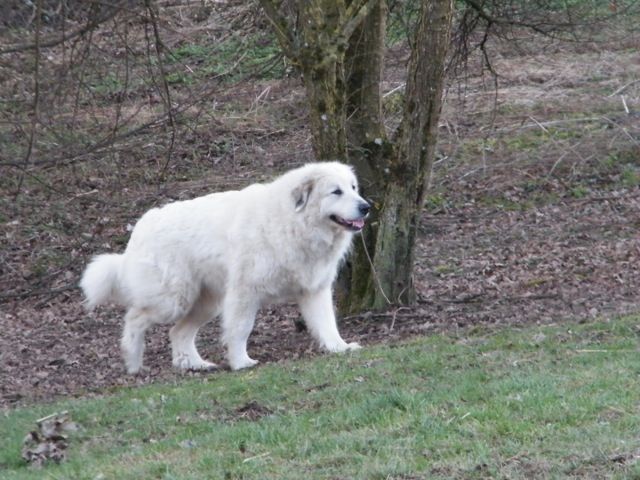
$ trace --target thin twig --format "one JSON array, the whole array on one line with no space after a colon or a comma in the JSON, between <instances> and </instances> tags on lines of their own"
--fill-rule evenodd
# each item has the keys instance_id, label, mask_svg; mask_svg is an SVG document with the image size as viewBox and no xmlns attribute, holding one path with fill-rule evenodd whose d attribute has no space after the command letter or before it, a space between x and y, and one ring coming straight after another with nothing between
<instances>
[{"instance_id":1,"label":"thin twig","mask_svg":"<svg viewBox=\"0 0 640 480\"><path fill-rule=\"evenodd\" d=\"M360 235L362 242L363 248L371 268L372 274L381 293L386 301L390 305L394 305L389 299L384 290L380 281L379 276L378 276L372 260L368 251L363 234Z\"/></svg>"},{"instance_id":2,"label":"thin twig","mask_svg":"<svg viewBox=\"0 0 640 480\"><path fill-rule=\"evenodd\" d=\"M498 130L498 132L503 132L515 130L519 130L540 127L546 127L565 124L570 123L585 123L602 121L604 119L601 117L588 117L584 118L579 118L567 119L553 120L545 122L540 122L533 120L534 123L531 123L523 125L519 125L511 127L506 127Z\"/></svg>"},{"instance_id":3,"label":"thin twig","mask_svg":"<svg viewBox=\"0 0 640 480\"><path fill-rule=\"evenodd\" d=\"M273 27L274 32L279 43L282 49L290 60L295 63L299 52L291 35L291 31L288 24L286 17L279 12L278 8L279 4L272 0L258 0L263 9L266 17Z\"/></svg>"},{"instance_id":4,"label":"thin twig","mask_svg":"<svg viewBox=\"0 0 640 480\"><path fill-rule=\"evenodd\" d=\"M243 460L243 463L247 463L251 461L257 460L268 456L270 455L270 452L265 452L265 453L249 457Z\"/></svg>"},{"instance_id":5,"label":"thin twig","mask_svg":"<svg viewBox=\"0 0 640 480\"><path fill-rule=\"evenodd\" d=\"M583 198L567 199L570 201L576 203L589 203L605 201L610 201L614 202L617 201L633 199L640 198L640 194L624 194L615 196L613 195L591 197L587 198Z\"/></svg>"},{"instance_id":6,"label":"thin twig","mask_svg":"<svg viewBox=\"0 0 640 480\"><path fill-rule=\"evenodd\" d=\"M345 14L345 21L341 27L341 35L344 40L349 40L353 33L369 14L379 0L369 0L359 5L357 4L361 2L351 2L351 3Z\"/></svg>"},{"instance_id":7,"label":"thin twig","mask_svg":"<svg viewBox=\"0 0 640 480\"><path fill-rule=\"evenodd\" d=\"M64 34L57 38L41 41L38 39L35 43L11 45L0 50L0 55L11 53L20 52L28 50L38 50L42 48L49 48L54 47L74 38L82 35L93 30L101 24L115 17L128 2L124 1L120 3L113 5L113 10L106 14L90 21L84 26L65 35ZM41 20L39 18L41 15L41 1L37 1L37 6L36 21L37 25Z\"/></svg>"},{"instance_id":8,"label":"thin twig","mask_svg":"<svg viewBox=\"0 0 640 480\"><path fill-rule=\"evenodd\" d=\"M406 82L402 82L399 86L396 87L382 95L382 98L385 98L402 89L405 88L406 84Z\"/></svg>"},{"instance_id":9,"label":"thin twig","mask_svg":"<svg viewBox=\"0 0 640 480\"><path fill-rule=\"evenodd\" d=\"M626 114L630 114L630 111L627 105L624 95L620 95L621 100Z\"/></svg>"},{"instance_id":10,"label":"thin twig","mask_svg":"<svg viewBox=\"0 0 640 480\"><path fill-rule=\"evenodd\" d=\"M155 50L162 82L164 93L163 98L165 102L165 106L171 133L170 145L167 151L167 157L163 167L160 172L159 179L163 179L168 168L174 148L176 135L176 125L172 110L172 101L166 71L162 57L162 49L164 46L159 33L157 16L151 0L145 0L145 5L149 13L155 40Z\"/></svg>"},{"instance_id":11,"label":"thin twig","mask_svg":"<svg viewBox=\"0 0 640 480\"><path fill-rule=\"evenodd\" d=\"M529 119L531 120L548 135L550 139L555 145L559 146L559 144L553 137L547 128L535 119L534 117L530 116ZM547 174L545 178L549 179L561 161L569 152L565 152L559 157L550 170ZM576 150L574 145L570 145L569 150L575 154L581 161L585 162L587 160Z\"/></svg>"},{"instance_id":12,"label":"thin twig","mask_svg":"<svg viewBox=\"0 0 640 480\"><path fill-rule=\"evenodd\" d=\"M35 34L34 77L34 90L32 119L27 150L23 162L23 170L20 175L14 196L15 202L20 194L24 179L26 170L31 159L39 117L40 83L40 38L41 32L42 0L37 0L36 5L36 23Z\"/></svg>"},{"instance_id":13,"label":"thin twig","mask_svg":"<svg viewBox=\"0 0 640 480\"><path fill-rule=\"evenodd\" d=\"M602 116L602 119L615 126L619 128L636 146L640 146L640 142L633 136L629 133L627 129L622 126L615 121L607 117Z\"/></svg>"},{"instance_id":14,"label":"thin twig","mask_svg":"<svg viewBox=\"0 0 640 480\"><path fill-rule=\"evenodd\" d=\"M78 289L79 287L74 283L62 287L50 289L35 290L31 290L23 292L13 293L0 294L0 303L13 299L23 299L36 296L50 295Z\"/></svg>"},{"instance_id":15,"label":"thin twig","mask_svg":"<svg viewBox=\"0 0 640 480\"><path fill-rule=\"evenodd\" d=\"M398 313L403 310L412 310L408 307L401 307L394 309L392 312L392 320L389 328L389 332L393 331Z\"/></svg>"},{"instance_id":16,"label":"thin twig","mask_svg":"<svg viewBox=\"0 0 640 480\"><path fill-rule=\"evenodd\" d=\"M615 95L623 93L628 87L635 84L636 83L640 82L640 79L636 79L626 84L619 88L611 94L606 97L609 98L616 96Z\"/></svg>"},{"instance_id":17,"label":"thin twig","mask_svg":"<svg viewBox=\"0 0 640 480\"><path fill-rule=\"evenodd\" d=\"M120 126L120 122L122 115L122 109L125 97L128 91L130 79L129 80L130 68L129 61L130 53L129 49L125 47L124 60L124 84L121 90L116 97L116 109L111 136L115 140ZM117 159L116 164L117 168L121 170L123 166L117 151L116 148L116 143L114 140L111 145L112 155L114 159ZM125 45L128 45L128 32L129 34L128 22L124 22L124 38L122 39ZM124 176L123 172L117 176L118 185Z\"/></svg>"}]
</instances>

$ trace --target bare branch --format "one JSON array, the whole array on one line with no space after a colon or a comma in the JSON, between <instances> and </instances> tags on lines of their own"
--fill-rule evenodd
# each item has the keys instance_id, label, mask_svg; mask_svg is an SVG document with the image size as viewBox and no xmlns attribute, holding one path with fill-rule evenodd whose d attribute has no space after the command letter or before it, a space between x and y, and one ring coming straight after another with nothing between
<instances>
[{"instance_id":1,"label":"bare branch","mask_svg":"<svg viewBox=\"0 0 640 480\"><path fill-rule=\"evenodd\" d=\"M341 13L343 14L343 18L350 18L354 17L365 4L366 0L352 0L349 5L346 9L342 8ZM339 7L343 7L343 3L341 1Z\"/></svg>"},{"instance_id":2,"label":"bare branch","mask_svg":"<svg viewBox=\"0 0 640 480\"><path fill-rule=\"evenodd\" d=\"M175 144L176 130L176 125L172 109L172 101L166 71L162 57L161 51L164 46L159 33L157 16L151 0L145 0L145 5L149 14L154 36L155 50L162 81L166 111L169 125L171 129L171 138L169 147L167 151L167 157L164 165L160 173L159 178L163 177L169 165Z\"/></svg>"},{"instance_id":3,"label":"bare branch","mask_svg":"<svg viewBox=\"0 0 640 480\"><path fill-rule=\"evenodd\" d=\"M274 0L259 0L269 22L272 24L274 32L278 41L286 56L292 61L297 60L298 52L292 39L290 29L284 16L279 12L278 5Z\"/></svg>"},{"instance_id":4,"label":"bare branch","mask_svg":"<svg viewBox=\"0 0 640 480\"><path fill-rule=\"evenodd\" d=\"M56 38L45 40L40 40L39 44L33 43L11 45L0 50L0 55L42 48L50 48L56 46L76 37L80 36L94 29L101 24L113 18L123 9L127 2L125 0L113 5L113 9L103 15L89 21L82 27L60 36Z\"/></svg>"},{"instance_id":5,"label":"bare branch","mask_svg":"<svg viewBox=\"0 0 640 480\"><path fill-rule=\"evenodd\" d=\"M39 115L40 91L40 38L41 32L42 0L37 0L35 12L36 18L35 38L34 81L34 87L33 106L32 119L27 150L23 162L25 170L29 163L32 155ZM14 201L18 198L24 181L24 170L20 176L14 196Z\"/></svg>"},{"instance_id":6,"label":"bare branch","mask_svg":"<svg viewBox=\"0 0 640 480\"><path fill-rule=\"evenodd\" d=\"M370 12L375 4L380 2L382 0L368 0L366 3L362 4L362 2L353 2L346 11L346 21L342 29L341 34L342 38L348 40L354 32ZM361 6L358 9L354 8L356 4Z\"/></svg>"},{"instance_id":7,"label":"bare branch","mask_svg":"<svg viewBox=\"0 0 640 480\"><path fill-rule=\"evenodd\" d=\"M57 288L47 288L39 290L30 290L19 292L12 292L0 294L0 304L10 300L15 299L24 299L30 297L36 296L53 295L60 293L79 289L77 282L76 282Z\"/></svg>"},{"instance_id":8,"label":"bare branch","mask_svg":"<svg viewBox=\"0 0 640 480\"><path fill-rule=\"evenodd\" d=\"M495 18L490 15L484 10L483 5L478 4L475 0L462 0L474 10L475 10L480 17L489 23L493 23L498 24L503 23L496 18Z\"/></svg>"},{"instance_id":9,"label":"bare branch","mask_svg":"<svg viewBox=\"0 0 640 480\"><path fill-rule=\"evenodd\" d=\"M547 2L539 0L527 2L527 10L522 9L526 7L520 2L514 2L517 7L492 0L461 0L468 6L483 20L490 26L495 25L503 27L519 27L529 29L550 38L557 38L569 34L574 34L577 26L595 25L602 24L620 14L620 12L607 15L597 15L590 21L573 19L573 7L566 4L560 10L556 11L549 9ZM488 10L492 7L502 8L494 14ZM624 10L632 8L630 6Z\"/></svg>"},{"instance_id":10,"label":"bare branch","mask_svg":"<svg viewBox=\"0 0 640 480\"><path fill-rule=\"evenodd\" d=\"M636 79L624 85L611 94L607 96L609 98L622 93L630 86L635 84L636 83L640 82L640 79Z\"/></svg>"}]
</instances>

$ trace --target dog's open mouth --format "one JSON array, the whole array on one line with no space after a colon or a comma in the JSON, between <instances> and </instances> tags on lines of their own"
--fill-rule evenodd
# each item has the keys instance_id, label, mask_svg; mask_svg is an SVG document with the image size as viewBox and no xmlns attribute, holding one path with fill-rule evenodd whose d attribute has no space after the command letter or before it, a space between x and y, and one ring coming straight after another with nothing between
<instances>
[{"instance_id":1,"label":"dog's open mouth","mask_svg":"<svg viewBox=\"0 0 640 480\"><path fill-rule=\"evenodd\" d=\"M330 219L336 223L350 230L357 232L361 230L364 226L365 222L364 218L349 220L343 218L336 215L330 215Z\"/></svg>"}]
</instances>

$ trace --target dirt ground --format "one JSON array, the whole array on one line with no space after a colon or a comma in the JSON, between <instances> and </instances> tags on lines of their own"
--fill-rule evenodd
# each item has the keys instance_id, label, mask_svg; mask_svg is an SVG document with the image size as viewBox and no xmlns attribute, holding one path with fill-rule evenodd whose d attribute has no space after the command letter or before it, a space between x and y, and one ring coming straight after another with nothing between
<instances>
[{"instance_id":1,"label":"dirt ground","mask_svg":"<svg viewBox=\"0 0 640 480\"><path fill-rule=\"evenodd\" d=\"M367 345L394 342L408 337L475 325L503 325L559 322L580 319L604 318L640 310L640 239L637 233L640 222L640 195L625 193L614 199L564 202L522 212L514 212L468 207L442 214L424 216L416 266L416 279L420 296L419 304L382 313L369 313L341 320L341 331L345 338ZM125 375L118 348L122 312L105 308L95 315L82 312L80 295L76 291L37 307L32 300L4 306L0 319L1 337L0 397L3 405L46 400L63 395L84 395L103 392L114 386L176 380L184 376L221 375L225 372L180 374L172 371L167 328L155 327L147 337L144 373L134 377ZM312 356L319 353L306 332L297 332L293 321L299 316L294 307L266 308L260 315L250 341L250 354L264 364ZM223 354L218 342L218 327L212 323L202 329L198 347L205 358L221 363Z\"/></svg>"},{"instance_id":2,"label":"dirt ground","mask_svg":"<svg viewBox=\"0 0 640 480\"><path fill-rule=\"evenodd\" d=\"M475 73L451 82L441 124L441 145L420 227L415 268L419 304L340 319L340 330L345 338L366 345L395 342L416 335L432 335L444 330L600 319L640 311L640 84L640 59L626 44L613 44L530 52L495 45L495 68L500 74L497 101L491 78ZM310 158L309 134L305 126L302 88L296 79L249 80L229 88L215 101L248 107L249 115L222 117L181 137L173 153L186 162L195 157L208 159L195 170L191 163L158 186L125 172L115 180L107 175L113 164L98 164L94 172L75 171L69 185L49 171L54 190L27 181L21 195L9 200L11 188L4 185L0 267L0 406L5 408L67 396L98 395L116 386L176 381L184 376L227 375L227 371L180 373L172 371L167 327L155 327L147 336L144 373L127 377L118 350L122 311L105 307L92 314L83 311L76 284L87 258L94 253L123 250L131 223L151 205L248 184L300 164ZM293 306L274 306L262 310L250 340L250 354L263 364L320 355L306 332L298 332L293 322L299 315ZM216 323L203 327L198 344L204 358L223 363ZM389 92L400 85L405 54L391 55L384 89ZM136 147L136 154L148 168L157 168L144 149ZM391 129L396 121L392 94L386 99ZM221 138L234 140L233 149L220 147Z\"/></svg>"}]
</instances>

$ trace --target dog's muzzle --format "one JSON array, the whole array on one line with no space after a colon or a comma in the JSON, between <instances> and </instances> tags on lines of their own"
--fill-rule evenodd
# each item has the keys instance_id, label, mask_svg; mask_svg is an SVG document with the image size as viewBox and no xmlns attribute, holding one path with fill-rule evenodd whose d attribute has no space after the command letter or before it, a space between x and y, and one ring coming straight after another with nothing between
<instances>
[{"instance_id":1,"label":"dog's muzzle","mask_svg":"<svg viewBox=\"0 0 640 480\"><path fill-rule=\"evenodd\" d=\"M362 216L360 218L352 219L346 219L336 215L335 214L330 216L330 219L336 223L346 228L351 231L358 232L362 230L365 224L365 219L368 215L372 206L368 203L363 201L358 206L358 210Z\"/></svg>"}]
</instances>

